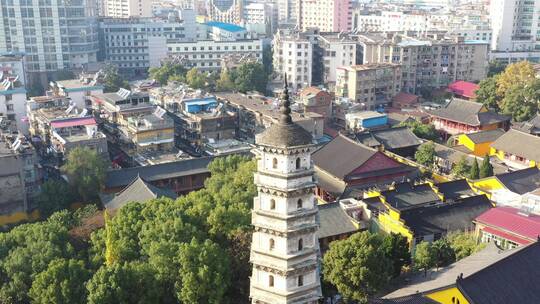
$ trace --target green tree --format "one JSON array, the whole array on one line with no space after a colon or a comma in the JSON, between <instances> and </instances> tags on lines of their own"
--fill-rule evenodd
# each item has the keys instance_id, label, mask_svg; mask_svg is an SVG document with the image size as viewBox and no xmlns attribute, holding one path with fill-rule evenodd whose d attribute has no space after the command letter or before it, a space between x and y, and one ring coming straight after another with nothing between
<instances>
[{"instance_id":1,"label":"green tree","mask_svg":"<svg viewBox=\"0 0 540 304\"><path fill-rule=\"evenodd\" d=\"M493 175L493 167L490 162L490 158L487 154L484 158L480 167L479 174L479 178L483 178L488 177Z\"/></svg>"},{"instance_id":2,"label":"green tree","mask_svg":"<svg viewBox=\"0 0 540 304\"><path fill-rule=\"evenodd\" d=\"M180 64L167 63L159 67L154 67L149 69L149 77L157 81L162 85L166 85L170 81L176 81L185 82L185 78L187 70L184 66Z\"/></svg>"},{"instance_id":3,"label":"green tree","mask_svg":"<svg viewBox=\"0 0 540 304\"><path fill-rule=\"evenodd\" d=\"M436 265L437 259L436 253L431 244L428 242L423 241L415 246L413 258L415 268L424 271L424 275L427 275L427 271Z\"/></svg>"},{"instance_id":4,"label":"green tree","mask_svg":"<svg viewBox=\"0 0 540 304\"><path fill-rule=\"evenodd\" d=\"M480 175L479 166L476 158L475 157L469 173L469 178L472 179L479 179L480 177Z\"/></svg>"},{"instance_id":5,"label":"green tree","mask_svg":"<svg viewBox=\"0 0 540 304\"><path fill-rule=\"evenodd\" d=\"M497 79L497 94L500 96L504 96L509 92L511 88L516 87L522 87L526 85L531 83L536 80L536 73L533 66L531 62L525 61L520 61L520 62L509 64Z\"/></svg>"},{"instance_id":6,"label":"green tree","mask_svg":"<svg viewBox=\"0 0 540 304\"><path fill-rule=\"evenodd\" d=\"M222 303L224 300L224 296L230 282L229 277L230 272L228 256L218 245L209 240L200 243L195 238L189 243L185 243L180 246L179 262L181 266L179 270L181 281L180 286L177 286L177 293L178 299L185 303Z\"/></svg>"},{"instance_id":7,"label":"green tree","mask_svg":"<svg viewBox=\"0 0 540 304\"><path fill-rule=\"evenodd\" d=\"M263 49L263 55L262 62L264 67L265 73L268 76L273 74L273 51L271 46L269 45L265 45Z\"/></svg>"},{"instance_id":8,"label":"green tree","mask_svg":"<svg viewBox=\"0 0 540 304\"><path fill-rule=\"evenodd\" d=\"M113 65L108 65L103 69L104 75L103 81L104 87L104 92L117 92L121 88L130 89L129 83L120 75L117 67Z\"/></svg>"},{"instance_id":9,"label":"green tree","mask_svg":"<svg viewBox=\"0 0 540 304\"><path fill-rule=\"evenodd\" d=\"M503 72L507 65L508 64L501 61L495 60L489 62L488 73L488 77L492 77Z\"/></svg>"},{"instance_id":10,"label":"green tree","mask_svg":"<svg viewBox=\"0 0 540 304\"><path fill-rule=\"evenodd\" d=\"M415 135L421 138L428 140L438 140L440 137L437 131L433 125L429 124L424 124L418 121L414 120L411 120L400 123L398 126L400 127L403 126L407 126Z\"/></svg>"},{"instance_id":11,"label":"green tree","mask_svg":"<svg viewBox=\"0 0 540 304\"><path fill-rule=\"evenodd\" d=\"M460 260L468 256L485 248L486 243L480 243L478 242L474 233L466 232L455 232L447 235L446 239L447 238L453 251L454 251L456 260Z\"/></svg>"},{"instance_id":12,"label":"green tree","mask_svg":"<svg viewBox=\"0 0 540 304\"><path fill-rule=\"evenodd\" d=\"M431 246L435 256L435 265L437 268L449 265L455 261L455 253L449 242L446 238L442 238L433 242Z\"/></svg>"},{"instance_id":13,"label":"green tree","mask_svg":"<svg viewBox=\"0 0 540 304\"><path fill-rule=\"evenodd\" d=\"M382 249L387 257L391 260L393 271L393 277L398 277L401 273L402 268L405 266L410 265L411 261L411 255L409 249L409 244L406 237L396 233L392 233L384 236L382 244Z\"/></svg>"},{"instance_id":14,"label":"green tree","mask_svg":"<svg viewBox=\"0 0 540 304\"><path fill-rule=\"evenodd\" d=\"M192 68L187 72L186 77L186 81L189 86L194 89L201 89L205 88L207 84L206 80L206 76L202 73L196 68Z\"/></svg>"},{"instance_id":15,"label":"green tree","mask_svg":"<svg viewBox=\"0 0 540 304\"><path fill-rule=\"evenodd\" d=\"M354 234L345 240L331 242L329 249L323 258L323 267L322 267L324 279L335 286L339 292L344 298L357 301L361 303L367 303L368 297L378 291L387 284L392 276L392 262L386 255L382 248L382 241L379 235L369 233L367 231Z\"/></svg>"},{"instance_id":16,"label":"green tree","mask_svg":"<svg viewBox=\"0 0 540 304\"><path fill-rule=\"evenodd\" d=\"M540 80L536 79L524 85L516 85L510 88L506 91L504 96L499 103L500 108L504 114L511 115L514 120L519 122L528 120L534 116L538 111L540 96Z\"/></svg>"},{"instance_id":17,"label":"green tree","mask_svg":"<svg viewBox=\"0 0 540 304\"><path fill-rule=\"evenodd\" d=\"M157 281L151 267L148 264L140 262L132 262L130 263L115 263L109 266L102 266L92 277L86 286L88 291L88 304L142 304L161 303L161 291L159 281Z\"/></svg>"},{"instance_id":18,"label":"green tree","mask_svg":"<svg viewBox=\"0 0 540 304\"><path fill-rule=\"evenodd\" d=\"M501 98L497 93L497 82L498 76L493 76L495 77L490 77L482 80L479 84L479 88L476 92L476 101L482 103L489 108L494 109L498 111L499 109L499 105Z\"/></svg>"},{"instance_id":19,"label":"green tree","mask_svg":"<svg viewBox=\"0 0 540 304\"><path fill-rule=\"evenodd\" d=\"M32 286L29 293L32 303L41 304L47 304L51 303L60 304L85 304L87 293L85 286L85 282L90 278L90 273L85 267L83 261L72 259L57 259L49 263L47 269L37 275L33 281Z\"/></svg>"},{"instance_id":20,"label":"green tree","mask_svg":"<svg viewBox=\"0 0 540 304\"><path fill-rule=\"evenodd\" d=\"M218 91L232 91L234 88L234 84L231 79L229 72L225 71L227 70L222 70L220 74L220 78L217 82L216 86Z\"/></svg>"},{"instance_id":21,"label":"green tree","mask_svg":"<svg viewBox=\"0 0 540 304\"><path fill-rule=\"evenodd\" d=\"M469 161L468 161L466 156L462 156L458 162L452 168L452 174L455 176L460 177L464 177L468 176L471 170L471 165L469 165Z\"/></svg>"},{"instance_id":22,"label":"green tree","mask_svg":"<svg viewBox=\"0 0 540 304\"><path fill-rule=\"evenodd\" d=\"M266 73L263 65L259 63L245 63L240 66L235 70L233 80L234 78L234 83L237 90L243 93L250 91L257 91L265 94L268 80L268 76Z\"/></svg>"},{"instance_id":23,"label":"green tree","mask_svg":"<svg viewBox=\"0 0 540 304\"><path fill-rule=\"evenodd\" d=\"M231 237L227 249L228 254L231 260L231 280L230 289L227 296L230 303L247 304L249 303L249 279L252 270L249 262L250 258L251 235L251 231L236 230Z\"/></svg>"},{"instance_id":24,"label":"green tree","mask_svg":"<svg viewBox=\"0 0 540 304\"><path fill-rule=\"evenodd\" d=\"M417 150L415 154L415 160L419 163L425 166L430 166L434 165L435 155L435 146L432 142L428 142L421 145Z\"/></svg>"},{"instance_id":25,"label":"green tree","mask_svg":"<svg viewBox=\"0 0 540 304\"><path fill-rule=\"evenodd\" d=\"M62 171L66 173L68 177L70 185L72 186L78 196L85 202L98 199L98 194L104 182L107 166L107 164L103 158L94 150L87 147L75 147L68 155L66 164L62 167Z\"/></svg>"},{"instance_id":26,"label":"green tree","mask_svg":"<svg viewBox=\"0 0 540 304\"><path fill-rule=\"evenodd\" d=\"M42 222L20 225L8 232L0 233L0 303L28 303L30 300L29 291L35 277L40 273L46 270L49 264L54 260L61 258L70 258L75 254L74 250L69 241L68 227L62 225L62 221L52 220Z\"/></svg>"},{"instance_id":27,"label":"green tree","mask_svg":"<svg viewBox=\"0 0 540 304\"><path fill-rule=\"evenodd\" d=\"M37 199L38 203L38 207L41 213L41 216L46 218L55 212L63 209L67 209L75 200L71 189L68 184L63 181L55 180L49 180L41 185L41 191Z\"/></svg>"}]
</instances>

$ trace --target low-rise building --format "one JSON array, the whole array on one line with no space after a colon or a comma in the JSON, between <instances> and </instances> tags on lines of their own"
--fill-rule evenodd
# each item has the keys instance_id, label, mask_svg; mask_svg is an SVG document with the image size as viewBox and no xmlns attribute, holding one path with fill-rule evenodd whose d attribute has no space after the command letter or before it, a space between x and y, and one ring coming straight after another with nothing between
<instances>
[{"instance_id":1,"label":"low-rise building","mask_svg":"<svg viewBox=\"0 0 540 304\"><path fill-rule=\"evenodd\" d=\"M348 192L353 190L360 191L371 187L378 186L382 187L408 178L415 178L418 171L414 168L401 163L386 155L382 152L363 145L340 134L338 136L318 150L312 156L315 167L315 174L317 181L316 194L324 201L330 202L340 198L346 198Z\"/></svg>"},{"instance_id":2,"label":"low-rise building","mask_svg":"<svg viewBox=\"0 0 540 304\"><path fill-rule=\"evenodd\" d=\"M104 85L99 83L98 79L89 79L83 77L79 79L75 79L56 81L52 81L50 84L50 88L54 95L69 97L74 105L79 109L90 108L91 106L90 95L103 93Z\"/></svg>"},{"instance_id":3,"label":"low-rise building","mask_svg":"<svg viewBox=\"0 0 540 304\"><path fill-rule=\"evenodd\" d=\"M476 99L476 92L479 88L479 85L474 83L460 80L458 81L452 82L452 83L448 85L447 91L451 93L454 97L460 98L468 100L472 100Z\"/></svg>"},{"instance_id":4,"label":"low-rise building","mask_svg":"<svg viewBox=\"0 0 540 304\"><path fill-rule=\"evenodd\" d=\"M444 134L445 136L466 133L473 133L486 130L502 129L507 130L509 126L510 117L499 114L489 109L483 104L462 99L454 98L444 106L438 109L428 111L432 123L438 131Z\"/></svg>"},{"instance_id":5,"label":"low-rise building","mask_svg":"<svg viewBox=\"0 0 540 304\"><path fill-rule=\"evenodd\" d=\"M51 135L50 138L50 148L59 158L66 158L70 151L76 147L85 147L94 150L105 159L109 158L108 153L107 138L102 132L98 131L98 127L94 117L79 117L62 119L51 121L50 126Z\"/></svg>"},{"instance_id":6,"label":"low-rise building","mask_svg":"<svg viewBox=\"0 0 540 304\"><path fill-rule=\"evenodd\" d=\"M177 194L171 190L159 188L147 182L138 175L133 181L120 192L116 194L108 200L104 202L102 202L106 209L113 212L121 208L127 204L133 202L145 203L150 200L160 198L168 198L173 200L177 198ZM106 195L102 195L103 198L109 197Z\"/></svg>"},{"instance_id":7,"label":"low-rise building","mask_svg":"<svg viewBox=\"0 0 540 304\"><path fill-rule=\"evenodd\" d=\"M266 128L275 123L279 120L280 113L277 99L256 95L249 95L238 93L218 93L216 96L219 102L224 103L227 109L236 113L238 130L237 135L250 141L254 140L256 134L260 133ZM310 132L315 140L322 138L324 131L324 117L319 114L310 112L304 113L292 112L291 115L294 122Z\"/></svg>"},{"instance_id":8,"label":"low-rise building","mask_svg":"<svg viewBox=\"0 0 540 304\"><path fill-rule=\"evenodd\" d=\"M401 90L401 80L402 74L400 65L389 63L382 63L380 64L373 64L349 66L337 68L336 74L336 96L341 97L346 97L354 101L363 105L365 109L373 110L377 108L391 105L393 97L397 95Z\"/></svg>"},{"instance_id":9,"label":"low-rise building","mask_svg":"<svg viewBox=\"0 0 540 304\"><path fill-rule=\"evenodd\" d=\"M108 171L105 179L103 192L107 194L114 194L122 191L135 180L140 176L144 181L162 189L168 189L173 191L179 195L187 193L204 188L204 181L211 175L208 166L215 157L203 157L159 164L121 169Z\"/></svg>"},{"instance_id":10,"label":"low-rise building","mask_svg":"<svg viewBox=\"0 0 540 304\"><path fill-rule=\"evenodd\" d=\"M532 168L523 169L499 174L481 179L476 180L472 182L473 188L479 193L484 193L494 202L498 205L514 204L515 201L520 202L522 194L523 195L536 190L540 184L540 170L536 167L530 167Z\"/></svg>"},{"instance_id":11,"label":"low-rise building","mask_svg":"<svg viewBox=\"0 0 540 304\"><path fill-rule=\"evenodd\" d=\"M39 193L39 188L41 177L37 155L35 150L29 142L23 137L10 137L2 134L0 138L0 224L3 225L15 222L24 219L28 219L26 214L32 207L31 202ZM19 213L19 216L14 215Z\"/></svg>"},{"instance_id":12,"label":"low-rise building","mask_svg":"<svg viewBox=\"0 0 540 304\"><path fill-rule=\"evenodd\" d=\"M492 130L488 130L472 133L466 134L462 134L458 136L458 145L461 145L468 149L470 152L476 156L483 157L490 154L491 146L497 139L505 134L505 131L501 129L496 129Z\"/></svg>"},{"instance_id":13,"label":"low-rise building","mask_svg":"<svg viewBox=\"0 0 540 304\"><path fill-rule=\"evenodd\" d=\"M498 207L487 211L479 216L475 220L476 232L480 241L484 243L494 242L499 247L503 249L511 249L518 246L527 245L537 241L540 236L540 215L530 214L526 211L510 207Z\"/></svg>"},{"instance_id":14,"label":"low-rise building","mask_svg":"<svg viewBox=\"0 0 540 304\"><path fill-rule=\"evenodd\" d=\"M26 90L18 75L6 74L3 71L0 75L0 129L8 130L12 132L19 132L26 135L28 134L28 124L26 120Z\"/></svg>"},{"instance_id":15,"label":"low-rise building","mask_svg":"<svg viewBox=\"0 0 540 304\"><path fill-rule=\"evenodd\" d=\"M417 107L419 100L419 96L412 94L404 92L399 92L393 97L392 102L392 107L402 110L410 109L414 109Z\"/></svg>"},{"instance_id":16,"label":"low-rise building","mask_svg":"<svg viewBox=\"0 0 540 304\"><path fill-rule=\"evenodd\" d=\"M539 137L516 130L512 129L500 136L491 144L490 154L495 156L507 165L515 169L521 169L533 166L537 166L540 165L540 137Z\"/></svg>"},{"instance_id":17,"label":"low-rise building","mask_svg":"<svg viewBox=\"0 0 540 304\"><path fill-rule=\"evenodd\" d=\"M111 124L116 124L119 126L128 126L128 118L152 113L156 107L150 103L149 94L144 92L136 92L123 89L116 92L97 94L91 95L92 105L93 109L103 118Z\"/></svg>"},{"instance_id":18,"label":"low-rise building","mask_svg":"<svg viewBox=\"0 0 540 304\"><path fill-rule=\"evenodd\" d=\"M332 117L332 103L333 97L331 93L326 90L316 87L309 87L300 91L299 96L297 102L301 104L304 112L311 112L319 114L324 117L325 121L329 121Z\"/></svg>"},{"instance_id":19,"label":"low-rise building","mask_svg":"<svg viewBox=\"0 0 540 304\"><path fill-rule=\"evenodd\" d=\"M372 148L391 152L404 157L413 157L417 149L423 142L407 127L403 126L404 127L385 128L387 129L374 130L356 134L356 139L361 143Z\"/></svg>"},{"instance_id":20,"label":"low-rise building","mask_svg":"<svg viewBox=\"0 0 540 304\"><path fill-rule=\"evenodd\" d=\"M537 114L527 121L521 122L515 122L512 124L512 128L520 131L523 132L537 136L540 136L540 114Z\"/></svg>"},{"instance_id":21,"label":"low-rise building","mask_svg":"<svg viewBox=\"0 0 540 304\"><path fill-rule=\"evenodd\" d=\"M494 245L489 245L484 249L446 267L435 269L409 277L405 286L383 297L382 301L373 303L521 303L536 303L540 301L540 296L535 288L536 284L536 278L540 276L540 272L534 265L540 262L540 241L532 244L511 250L502 250Z\"/></svg>"},{"instance_id":22,"label":"low-rise building","mask_svg":"<svg viewBox=\"0 0 540 304\"><path fill-rule=\"evenodd\" d=\"M368 129L385 127L388 123L388 119L386 114L373 111L359 111L345 114L345 118L346 124L347 129L355 131L359 131L368 130Z\"/></svg>"}]
</instances>

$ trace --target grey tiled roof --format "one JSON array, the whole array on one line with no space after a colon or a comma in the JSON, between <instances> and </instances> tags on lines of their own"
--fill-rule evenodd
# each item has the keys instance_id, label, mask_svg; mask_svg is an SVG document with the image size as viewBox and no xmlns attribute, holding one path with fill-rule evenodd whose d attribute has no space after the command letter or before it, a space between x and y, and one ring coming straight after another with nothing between
<instances>
[{"instance_id":1,"label":"grey tiled roof","mask_svg":"<svg viewBox=\"0 0 540 304\"><path fill-rule=\"evenodd\" d=\"M392 207L398 210L404 210L425 205L428 204L440 202L440 198L433 190L429 184L414 185L414 184L407 182L396 184L394 189L381 192L381 195L385 197L387 203Z\"/></svg>"},{"instance_id":2,"label":"grey tiled roof","mask_svg":"<svg viewBox=\"0 0 540 304\"><path fill-rule=\"evenodd\" d=\"M369 301L368 303L371 304L435 304L439 303L431 299L420 294L416 294L418 295L414 295L397 298L391 299L374 299Z\"/></svg>"},{"instance_id":3,"label":"grey tiled roof","mask_svg":"<svg viewBox=\"0 0 540 304\"><path fill-rule=\"evenodd\" d=\"M354 141L340 134L335 138L313 154L312 156L315 166L338 178L342 179L351 172L363 164L377 152L377 151Z\"/></svg>"},{"instance_id":4,"label":"grey tiled roof","mask_svg":"<svg viewBox=\"0 0 540 304\"><path fill-rule=\"evenodd\" d=\"M493 142L504 134L505 134L505 131L501 129L497 129L493 130L487 130L469 134L466 135L475 143L480 143Z\"/></svg>"},{"instance_id":5,"label":"grey tiled roof","mask_svg":"<svg viewBox=\"0 0 540 304\"><path fill-rule=\"evenodd\" d=\"M466 180L467 179L462 179L440 183L435 185L438 189L438 191L444 195L445 200L453 199L457 199L461 197L475 195L475 193L470 186Z\"/></svg>"},{"instance_id":6,"label":"grey tiled roof","mask_svg":"<svg viewBox=\"0 0 540 304\"><path fill-rule=\"evenodd\" d=\"M469 125L478 126L511 120L508 116L498 114L490 110L482 112L483 104L463 99L454 98L445 106L441 108L429 111L431 115L443 118L449 120L463 123Z\"/></svg>"},{"instance_id":7,"label":"grey tiled roof","mask_svg":"<svg viewBox=\"0 0 540 304\"><path fill-rule=\"evenodd\" d=\"M113 188L125 186L129 184L138 176L149 182L177 177L203 173L209 173L208 165L215 157L204 157L154 165L129 168L108 171L106 175L105 184L106 188Z\"/></svg>"},{"instance_id":8,"label":"grey tiled roof","mask_svg":"<svg viewBox=\"0 0 540 304\"><path fill-rule=\"evenodd\" d=\"M285 124L279 123L275 123L266 129L260 134L256 136L256 143L262 145L274 147L283 148L299 146L308 145L312 144L312 137L311 133L299 125L295 123Z\"/></svg>"},{"instance_id":9,"label":"grey tiled roof","mask_svg":"<svg viewBox=\"0 0 540 304\"><path fill-rule=\"evenodd\" d=\"M498 138L491 146L496 149L512 154L523 157L529 160L540 161L540 137L535 136L530 134L515 130L511 129L503 135Z\"/></svg>"},{"instance_id":10,"label":"grey tiled roof","mask_svg":"<svg viewBox=\"0 0 540 304\"><path fill-rule=\"evenodd\" d=\"M110 201L104 206L108 209L113 210L118 209L131 202L139 202L143 203L147 201L155 198L164 197L174 199L178 196L172 191L156 187L146 182L139 176L132 182L132 183L119 193Z\"/></svg>"},{"instance_id":11,"label":"grey tiled roof","mask_svg":"<svg viewBox=\"0 0 540 304\"><path fill-rule=\"evenodd\" d=\"M341 207L339 203L334 203L323 204L318 206L319 210L320 227L318 231L318 237L321 238L340 235L357 231L360 230L353 224L352 220Z\"/></svg>"},{"instance_id":12,"label":"grey tiled roof","mask_svg":"<svg viewBox=\"0 0 540 304\"><path fill-rule=\"evenodd\" d=\"M413 231L414 235L423 236L438 233L445 233L451 231L463 231L473 227L472 221L478 216L493 207L488 198L484 195L478 195L476 196L464 198L451 203L447 202L439 205L409 210L401 214L401 218L409 228Z\"/></svg>"},{"instance_id":13,"label":"grey tiled roof","mask_svg":"<svg viewBox=\"0 0 540 304\"><path fill-rule=\"evenodd\" d=\"M506 173L496 175L496 178L509 190L515 193L520 194L524 194L532 191L540 187L540 170L536 167L532 167L530 168L524 169Z\"/></svg>"},{"instance_id":14,"label":"grey tiled roof","mask_svg":"<svg viewBox=\"0 0 540 304\"><path fill-rule=\"evenodd\" d=\"M375 138L388 150L395 149L410 147L415 146L419 146L422 142L409 128L405 127L396 127L398 128L393 128L374 131L372 133Z\"/></svg>"},{"instance_id":15,"label":"grey tiled roof","mask_svg":"<svg viewBox=\"0 0 540 304\"><path fill-rule=\"evenodd\" d=\"M430 270L426 277L423 273L419 273L409 278L408 284L384 296L385 299L390 299L399 298L411 295L420 294L446 287L451 286L456 283L457 277L461 274L467 277L476 272L487 267L517 251L516 249L507 251L502 251L498 249L494 243L488 243L487 247L482 250L439 270ZM486 289L490 290L491 288Z\"/></svg>"},{"instance_id":16,"label":"grey tiled roof","mask_svg":"<svg viewBox=\"0 0 540 304\"><path fill-rule=\"evenodd\" d=\"M478 304L505 304L509 303L532 304L540 303L540 291L539 287L540 271L540 242L535 242L515 252L491 265L461 280L457 280L457 287L471 303Z\"/></svg>"}]
</instances>

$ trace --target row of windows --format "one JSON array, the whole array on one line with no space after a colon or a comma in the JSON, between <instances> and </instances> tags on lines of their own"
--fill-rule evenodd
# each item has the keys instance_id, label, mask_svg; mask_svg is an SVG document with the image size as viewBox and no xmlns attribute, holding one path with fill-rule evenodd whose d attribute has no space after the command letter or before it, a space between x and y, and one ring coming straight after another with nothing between
<instances>
[{"instance_id":1,"label":"row of windows","mask_svg":"<svg viewBox=\"0 0 540 304\"><path fill-rule=\"evenodd\" d=\"M303 286L303 277L304 276L300 275L297 278L297 286L299 287ZM269 287L274 287L274 277L273 275L269 275Z\"/></svg>"},{"instance_id":2,"label":"row of windows","mask_svg":"<svg viewBox=\"0 0 540 304\"><path fill-rule=\"evenodd\" d=\"M271 199L270 202L270 210L275 210L276 208L276 201L273 199ZM297 204L297 209L302 209L303 207L303 203L302 199L298 199Z\"/></svg>"}]
</instances>

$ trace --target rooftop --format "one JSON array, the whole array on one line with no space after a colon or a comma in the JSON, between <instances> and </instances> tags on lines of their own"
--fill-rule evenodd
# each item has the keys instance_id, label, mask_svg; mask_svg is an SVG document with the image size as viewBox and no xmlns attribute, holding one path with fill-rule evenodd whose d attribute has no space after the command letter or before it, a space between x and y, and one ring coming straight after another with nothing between
<instances>
[{"instance_id":1,"label":"rooftop","mask_svg":"<svg viewBox=\"0 0 540 304\"><path fill-rule=\"evenodd\" d=\"M500 174L495 175L495 178L501 182L507 189L515 193L520 194L524 194L535 190L540 187L540 170L536 167L528 168L511 172Z\"/></svg>"},{"instance_id":2,"label":"rooftop","mask_svg":"<svg viewBox=\"0 0 540 304\"><path fill-rule=\"evenodd\" d=\"M162 189L154 186L148 183L138 175L125 189L120 192L110 201L105 204L105 207L110 210L114 210L118 209L131 202L139 202L143 203L149 200L161 197L164 197L172 199L176 199L177 195L172 191L166 189Z\"/></svg>"},{"instance_id":3,"label":"rooftop","mask_svg":"<svg viewBox=\"0 0 540 304\"><path fill-rule=\"evenodd\" d=\"M345 212L338 201L334 203L323 204L318 206L319 211L320 227L318 231L318 237L322 238L341 235L358 231L360 229L353 224L353 219Z\"/></svg>"},{"instance_id":4,"label":"rooftop","mask_svg":"<svg viewBox=\"0 0 540 304\"><path fill-rule=\"evenodd\" d=\"M387 190L380 193L386 199L387 204L396 209L401 211L430 204L436 204L441 203L439 196L435 193L429 184L424 184L416 185L413 183L406 182L402 183L399 183L395 185L394 189Z\"/></svg>"},{"instance_id":5,"label":"rooftop","mask_svg":"<svg viewBox=\"0 0 540 304\"><path fill-rule=\"evenodd\" d=\"M382 144L388 150L404 148L408 147L419 146L422 142L409 128L405 127L397 127L395 128L391 128L372 131L370 132L376 140Z\"/></svg>"},{"instance_id":6,"label":"rooftop","mask_svg":"<svg viewBox=\"0 0 540 304\"><path fill-rule=\"evenodd\" d=\"M223 30L231 32L236 32L245 31L246 29L240 26L234 24L228 23L219 22L213 21L209 21L211 22L206 22L205 25L212 27L216 27Z\"/></svg>"},{"instance_id":7,"label":"rooftop","mask_svg":"<svg viewBox=\"0 0 540 304\"><path fill-rule=\"evenodd\" d=\"M474 133L466 134L464 135L466 136L472 141L476 144L481 143L493 142L504 134L505 134L505 131L501 129L496 129L492 130L486 130Z\"/></svg>"},{"instance_id":8,"label":"rooftop","mask_svg":"<svg viewBox=\"0 0 540 304\"><path fill-rule=\"evenodd\" d=\"M520 210L512 207L498 207L487 211L476 218L476 222L478 222L493 227L498 228L519 236L528 238L530 240L535 241L540 235L540 215L531 214L527 215L520 213Z\"/></svg>"},{"instance_id":9,"label":"rooftop","mask_svg":"<svg viewBox=\"0 0 540 304\"><path fill-rule=\"evenodd\" d=\"M478 216L493 207L489 199L484 195L478 195L460 199L455 201L417 209L409 210L401 214L400 218L404 221L406 226L412 230L414 234L419 236L439 233L443 234L447 232L471 230L473 226L473 220Z\"/></svg>"},{"instance_id":10,"label":"rooftop","mask_svg":"<svg viewBox=\"0 0 540 304\"><path fill-rule=\"evenodd\" d=\"M107 172L105 182L105 188L111 188L124 187L129 184L138 176L149 182L178 177L204 173L209 173L208 164L215 158L211 157L204 157L154 165L113 170Z\"/></svg>"},{"instance_id":11,"label":"rooftop","mask_svg":"<svg viewBox=\"0 0 540 304\"><path fill-rule=\"evenodd\" d=\"M527 160L540 161L540 137L535 136L527 133L512 129L509 130L509 131L503 134L494 141L491 147L505 152L511 154L523 157L527 159Z\"/></svg>"},{"instance_id":12,"label":"rooftop","mask_svg":"<svg viewBox=\"0 0 540 304\"><path fill-rule=\"evenodd\" d=\"M344 66L339 68L344 69L350 71L363 71L381 69L385 68L389 68L400 67L400 65L399 64L389 63L372 63L368 64L356 65L348 66Z\"/></svg>"},{"instance_id":13,"label":"rooftop","mask_svg":"<svg viewBox=\"0 0 540 304\"><path fill-rule=\"evenodd\" d=\"M431 115L452 121L462 123L473 126L480 126L498 123L501 122L509 121L510 117L498 114L496 112L486 109L484 105L480 103L457 98L453 98L451 101L441 108L428 111Z\"/></svg>"},{"instance_id":14,"label":"rooftop","mask_svg":"<svg viewBox=\"0 0 540 304\"><path fill-rule=\"evenodd\" d=\"M455 200L457 199L476 195L472 188L470 186L466 179L458 179L460 180L455 180L436 184L435 187L437 188L438 192L443 194L445 200Z\"/></svg>"},{"instance_id":15,"label":"rooftop","mask_svg":"<svg viewBox=\"0 0 540 304\"><path fill-rule=\"evenodd\" d=\"M476 90L478 90L480 86L474 83L459 80L454 82L449 85L448 86L448 90L453 93L467 98L475 98L476 96Z\"/></svg>"}]
</instances>

